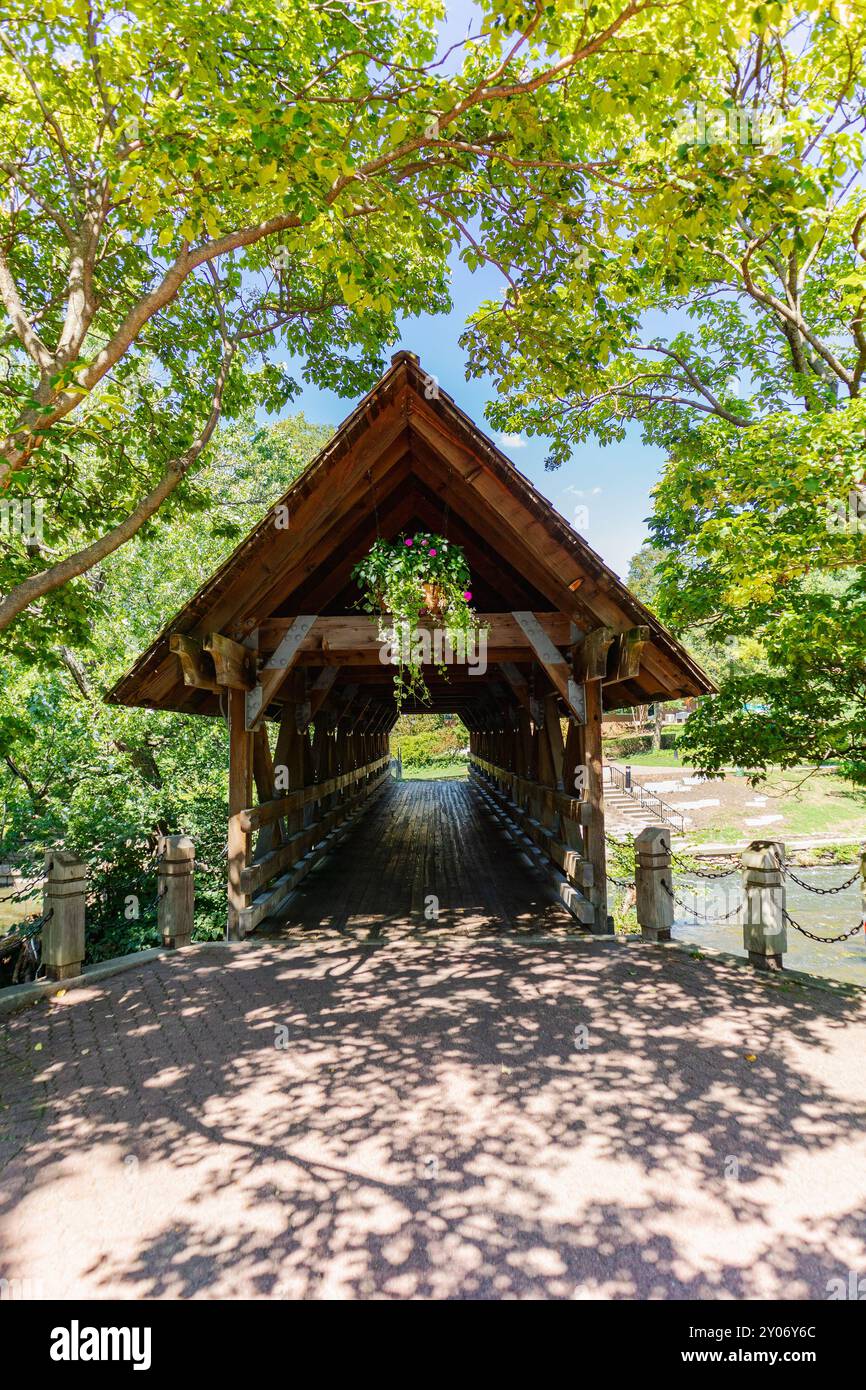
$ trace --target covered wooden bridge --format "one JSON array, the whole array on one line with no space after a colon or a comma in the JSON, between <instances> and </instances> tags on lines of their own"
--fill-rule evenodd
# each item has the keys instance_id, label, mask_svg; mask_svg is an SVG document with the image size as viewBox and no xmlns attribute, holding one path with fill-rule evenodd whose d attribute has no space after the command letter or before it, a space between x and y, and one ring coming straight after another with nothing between
<instances>
[{"instance_id":1,"label":"covered wooden bridge","mask_svg":"<svg viewBox=\"0 0 866 1390\"><path fill-rule=\"evenodd\" d=\"M402 351L312 464L110 692L110 701L227 719L229 730L229 937L240 938L279 912L308 872L351 830L356 817L389 785L389 734L397 717L392 667L383 660L382 623L359 612L360 593L350 573L375 540L423 530L444 535L464 549L472 574L473 605L480 617L480 645L446 652L445 669L424 668L431 703L404 708L458 713L469 731L471 774L478 789L473 815L491 803L542 851L565 906L594 931L608 931L601 737L602 710L710 692L712 685L678 642L640 604L598 556L423 370L415 355ZM382 813L401 816L407 801L395 795Z\"/></svg>"}]
</instances>

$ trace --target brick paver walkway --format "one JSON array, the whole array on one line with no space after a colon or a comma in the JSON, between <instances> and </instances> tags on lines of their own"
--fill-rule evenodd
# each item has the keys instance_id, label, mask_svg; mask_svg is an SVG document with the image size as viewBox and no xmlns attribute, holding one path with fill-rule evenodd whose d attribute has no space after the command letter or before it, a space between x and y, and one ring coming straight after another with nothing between
<instances>
[{"instance_id":1,"label":"brick paver walkway","mask_svg":"<svg viewBox=\"0 0 866 1390\"><path fill-rule=\"evenodd\" d=\"M27 1280L47 1296L494 1297L826 1297L827 1280L866 1270L866 1012L861 998L762 983L742 969L639 945L460 937L367 944L332 936L178 955L38 1006L9 1020L3 1034L0 1128L0 1277Z\"/></svg>"}]
</instances>

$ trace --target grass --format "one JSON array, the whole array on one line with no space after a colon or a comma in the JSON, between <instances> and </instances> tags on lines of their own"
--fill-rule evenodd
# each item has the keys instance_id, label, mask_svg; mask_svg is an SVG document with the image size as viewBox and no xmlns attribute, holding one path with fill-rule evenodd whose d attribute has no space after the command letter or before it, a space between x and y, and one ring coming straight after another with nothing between
<instances>
[{"instance_id":1,"label":"grass","mask_svg":"<svg viewBox=\"0 0 866 1390\"><path fill-rule=\"evenodd\" d=\"M455 760L455 761L428 766L415 766L403 764L403 780L447 780L466 779L468 775L468 763L464 760Z\"/></svg>"},{"instance_id":2,"label":"grass","mask_svg":"<svg viewBox=\"0 0 866 1390\"><path fill-rule=\"evenodd\" d=\"M729 772L724 781L712 784L711 795L720 797L722 804L687 832L691 843L712 842L733 843L754 838L834 840L839 847L855 845L866 839L866 791L854 787L828 769L810 773L808 769L775 771L747 795L767 798L763 809L745 805L745 779ZM781 820L769 822L766 827L745 825L746 817L781 816Z\"/></svg>"}]
</instances>

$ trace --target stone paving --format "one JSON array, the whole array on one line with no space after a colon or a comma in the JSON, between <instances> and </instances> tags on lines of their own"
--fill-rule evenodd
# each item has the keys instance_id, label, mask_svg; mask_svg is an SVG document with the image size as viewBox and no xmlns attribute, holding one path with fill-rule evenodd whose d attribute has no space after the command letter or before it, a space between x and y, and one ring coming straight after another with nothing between
<instances>
[{"instance_id":1,"label":"stone paving","mask_svg":"<svg viewBox=\"0 0 866 1390\"><path fill-rule=\"evenodd\" d=\"M167 957L87 989L71 991L6 1020L0 1038L0 1275L50 1297L565 1298L826 1298L828 1280L866 1271L866 1008L863 995L765 983L742 968L649 946L460 935L368 942L326 933Z\"/></svg>"}]
</instances>

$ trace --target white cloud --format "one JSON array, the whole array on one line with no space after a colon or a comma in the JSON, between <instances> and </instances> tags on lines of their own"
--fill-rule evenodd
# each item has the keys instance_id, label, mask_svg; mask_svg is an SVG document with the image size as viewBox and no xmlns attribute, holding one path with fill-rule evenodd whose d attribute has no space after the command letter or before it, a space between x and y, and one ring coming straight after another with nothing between
<instances>
[{"instance_id":1,"label":"white cloud","mask_svg":"<svg viewBox=\"0 0 866 1390\"><path fill-rule=\"evenodd\" d=\"M520 434L506 433L502 433L498 436L501 447L516 449L526 447L527 441Z\"/></svg>"}]
</instances>

